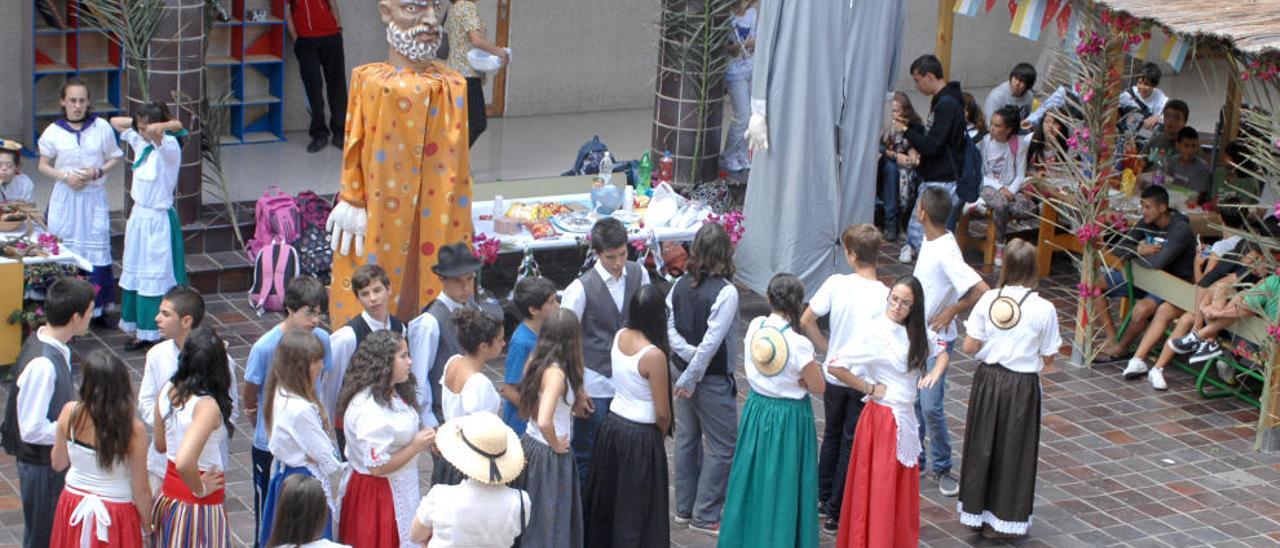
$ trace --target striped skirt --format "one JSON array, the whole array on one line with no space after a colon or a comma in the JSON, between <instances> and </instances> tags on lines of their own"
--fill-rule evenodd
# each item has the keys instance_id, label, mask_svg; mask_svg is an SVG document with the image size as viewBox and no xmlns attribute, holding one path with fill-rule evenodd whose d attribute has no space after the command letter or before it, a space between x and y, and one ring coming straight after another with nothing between
<instances>
[{"instance_id":1,"label":"striped skirt","mask_svg":"<svg viewBox=\"0 0 1280 548\"><path fill-rule=\"evenodd\" d=\"M234 545L228 519L223 504L226 490L220 490L203 498L196 498L179 476L173 462L169 461L164 483L153 505L152 516L154 530L151 539L151 547L156 548L178 547L230 548Z\"/></svg>"}]
</instances>

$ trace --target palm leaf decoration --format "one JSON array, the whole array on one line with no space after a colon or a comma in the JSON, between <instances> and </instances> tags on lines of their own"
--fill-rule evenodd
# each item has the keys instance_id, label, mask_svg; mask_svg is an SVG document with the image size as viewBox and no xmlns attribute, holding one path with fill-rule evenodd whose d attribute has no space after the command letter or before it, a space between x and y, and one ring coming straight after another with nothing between
<instances>
[{"instance_id":1,"label":"palm leaf decoration","mask_svg":"<svg viewBox=\"0 0 1280 548\"><path fill-rule=\"evenodd\" d=\"M81 14L90 25L107 30L107 37L120 46L126 53L127 62L137 86L135 97L145 102L150 100L150 93L147 48L155 34L163 12L164 0L79 0L82 7Z\"/></svg>"}]
</instances>

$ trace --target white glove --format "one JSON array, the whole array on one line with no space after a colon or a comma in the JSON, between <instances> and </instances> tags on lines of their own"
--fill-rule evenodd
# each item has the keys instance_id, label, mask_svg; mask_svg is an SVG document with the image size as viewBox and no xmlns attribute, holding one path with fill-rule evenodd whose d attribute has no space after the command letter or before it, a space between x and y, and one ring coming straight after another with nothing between
<instances>
[{"instance_id":1,"label":"white glove","mask_svg":"<svg viewBox=\"0 0 1280 548\"><path fill-rule=\"evenodd\" d=\"M748 127L744 135L745 138L751 151L767 151L769 147L768 144L768 130L765 112L766 112L766 102L763 100L753 99L751 103L751 114L748 123Z\"/></svg>"},{"instance_id":2,"label":"white glove","mask_svg":"<svg viewBox=\"0 0 1280 548\"><path fill-rule=\"evenodd\" d=\"M364 241L368 221L367 212L364 208L358 208L340 200L330 214L326 223L326 230L330 232L330 244L333 251L340 255L349 255L351 248L353 239L355 244L355 256L364 257Z\"/></svg>"}]
</instances>

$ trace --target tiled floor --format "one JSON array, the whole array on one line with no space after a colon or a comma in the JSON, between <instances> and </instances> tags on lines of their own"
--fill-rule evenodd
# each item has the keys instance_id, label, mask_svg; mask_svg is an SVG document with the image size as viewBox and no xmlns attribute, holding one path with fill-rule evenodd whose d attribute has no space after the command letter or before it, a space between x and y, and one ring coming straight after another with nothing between
<instances>
[{"instance_id":1,"label":"tiled floor","mask_svg":"<svg viewBox=\"0 0 1280 548\"><path fill-rule=\"evenodd\" d=\"M1169 374L1170 391L1155 393L1144 382L1120 380L1118 367L1074 368L1061 358L1043 377L1044 413L1034 521L1030 536L1017 544L1027 546L1280 546L1280 455L1258 454L1252 448L1256 410L1234 400L1204 400L1194 393L1191 378L1179 371ZM252 342L279 320L274 316L259 318L250 311L244 294L208 295L208 320L229 342L232 355L243 364ZM922 481L921 544L929 547L980 545L988 543L958 523L953 498L942 497L932 483ZM233 440L233 463L228 470L228 510L238 542L248 545L253 529L249 426L242 421ZM947 410L955 459L961 455L967 394L976 362L959 354L948 374ZM0 455L0 545L10 545L21 540L22 519L13 458ZM105 347L121 356L140 380L143 354L121 352L125 334L97 331L73 344L77 356ZM1074 283L1068 273L1047 280L1039 291L1058 304L1064 339L1069 341ZM672 543L683 547L714 546L714 539L673 524ZM908 271L896 262L896 245L884 246L882 275L886 280ZM743 299L742 319L763 313L763 299L753 295ZM420 459L424 487L429 476L429 459ZM815 415L822 421L821 402L815 402ZM834 545L834 538L823 536L823 546ZM497 379L501 364L489 372ZM1067 264L1060 264L1057 272L1067 272ZM742 337L739 326L734 347Z\"/></svg>"}]
</instances>

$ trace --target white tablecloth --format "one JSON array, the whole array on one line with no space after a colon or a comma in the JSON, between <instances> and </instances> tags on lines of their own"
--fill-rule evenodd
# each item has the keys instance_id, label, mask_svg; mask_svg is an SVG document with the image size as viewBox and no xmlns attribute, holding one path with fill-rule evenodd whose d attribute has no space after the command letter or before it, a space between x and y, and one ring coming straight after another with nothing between
<instances>
[{"instance_id":1,"label":"white tablecloth","mask_svg":"<svg viewBox=\"0 0 1280 548\"><path fill-rule=\"evenodd\" d=\"M476 201L472 207L474 232L476 236L483 234L490 238L498 238L502 243L501 252L513 252L527 249L536 250L566 249L576 247L580 239L585 238L586 233L569 233L561 232L555 237L535 240L526 230L514 235L503 235L495 233L492 217L493 209L493 201ZM633 241L648 239L651 235L656 237L658 241L692 241L702 224L701 220L687 227L680 228L664 227L651 227L639 228L634 226L628 229L629 239ZM586 207L590 207L590 193L579 193L507 201L504 207L508 207L516 201L527 203L545 202L578 203Z\"/></svg>"},{"instance_id":2,"label":"white tablecloth","mask_svg":"<svg viewBox=\"0 0 1280 548\"><path fill-rule=\"evenodd\" d=\"M59 254L54 256L42 257L27 257L23 259L24 264L38 264L55 263L71 265L86 271L93 271L93 266L88 260L72 251L65 246L59 244ZM19 232L0 232L0 241L6 241L22 234ZM28 238L30 245L36 245L36 237L39 232L35 231ZM1 261L14 261L10 259L4 257L0 257Z\"/></svg>"}]
</instances>

